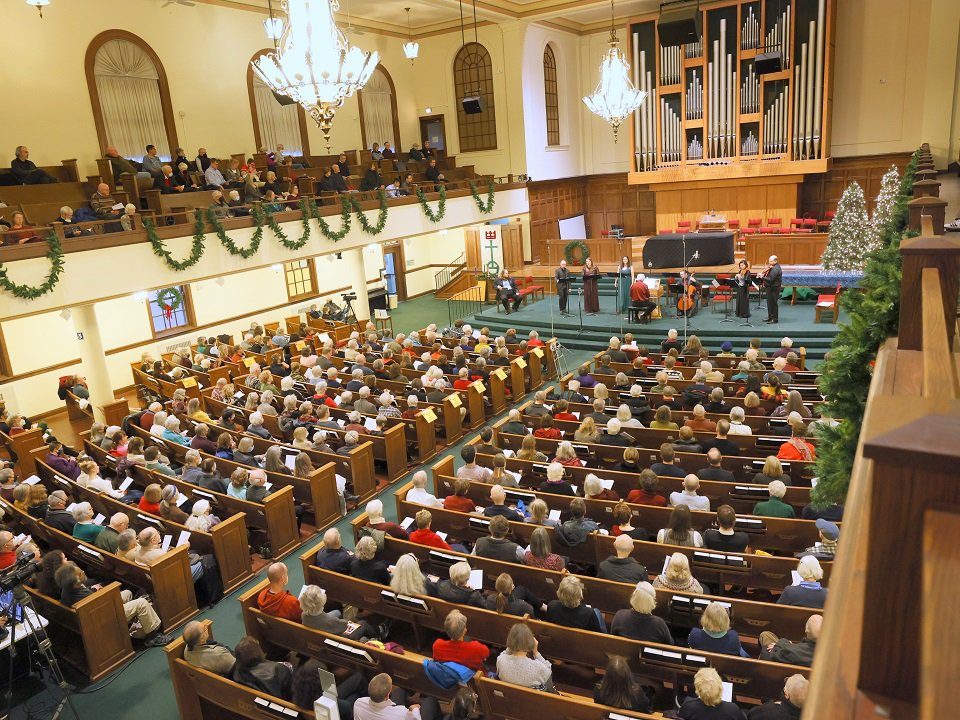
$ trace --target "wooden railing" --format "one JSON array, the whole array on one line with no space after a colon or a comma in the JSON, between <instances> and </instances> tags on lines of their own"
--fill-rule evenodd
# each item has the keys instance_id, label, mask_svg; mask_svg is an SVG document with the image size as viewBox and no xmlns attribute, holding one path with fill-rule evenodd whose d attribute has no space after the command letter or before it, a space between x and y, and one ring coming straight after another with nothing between
<instances>
[{"instance_id":1,"label":"wooden railing","mask_svg":"<svg viewBox=\"0 0 960 720\"><path fill-rule=\"evenodd\" d=\"M957 610L960 508L960 353L956 347L958 284L960 280L960 241L935 234L932 220L925 218L920 236L902 241L903 271L899 336L886 341L878 353L846 504L843 526L857 530L842 534L825 613L825 623L818 647L803 719L853 720L870 717L915 718L927 719L954 717L953 690L960 677L956 640L960 631L960 615Z\"/></svg>"},{"instance_id":2,"label":"wooden railing","mask_svg":"<svg viewBox=\"0 0 960 720\"><path fill-rule=\"evenodd\" d=\"M452 326L457 319L462 319L480 312L483 300L482 289L477 285L460 292L447 299L448 317L449 326Z\"/></svg>"},{"instance_id":3,"label":"wooden railing","mask_svg":"<svg viewBox=\"0 0 960 720\"><path fill-rule=\"evenodd\" d=\"M452 280L459 275L465 266L465 253L461 253L458 257L450 262L435 274L435 290L438 291L444 287Z\"/></svg>"}]
</instances>

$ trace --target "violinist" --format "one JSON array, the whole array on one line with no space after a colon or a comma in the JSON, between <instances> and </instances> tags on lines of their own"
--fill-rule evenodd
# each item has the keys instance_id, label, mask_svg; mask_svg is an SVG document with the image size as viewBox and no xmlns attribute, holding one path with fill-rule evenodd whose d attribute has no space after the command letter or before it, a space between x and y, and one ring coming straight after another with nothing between
<instances>
[{"instance_id":1,"label":"violinist","mask_svg":"<svg viewBox=\"0 0 960 720\"><path fill-rule=\"evenodd\" d=\"M749 291L753 278L750 268L750 264L747 260L741 259L738 265L738 271L734 277L736 293L736 316L742 318L749 319L751 315L749 303Z\"/></svg>"},{"instance_id":2,"label":"violinist","mask_svg":"<svg viewBox=\"0 0 960 720\"><path fill-rule=\"evenodd\" d=\"M683 269L680 276L681 288L681 293L678 298L677 307L678 314L681 316L693 317L698 312L700 300L700 285L699 281L695 279L692 272Z\"/></svg>"}]
</instances>

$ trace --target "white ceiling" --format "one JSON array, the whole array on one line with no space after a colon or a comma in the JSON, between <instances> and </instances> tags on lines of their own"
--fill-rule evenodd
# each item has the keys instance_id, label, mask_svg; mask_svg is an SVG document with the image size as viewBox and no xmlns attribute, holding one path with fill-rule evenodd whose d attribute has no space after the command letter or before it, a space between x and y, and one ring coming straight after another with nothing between
<instances>
[{"instance_id":1,"label":"white ceiling","mask_svg":"<svg viewBox=\"0 0 960 720\"><path fill-rule=\"evenodd\" d=\"M340 9L337 15L338 23L351 24L359 28L367 28L397 35L407 35L407 18L404 8L411 7L410 24L414 35L422 36L459 27L461 7L459 0L340 0ZM477 21L498 23L515 20L549 23L579 33L603 31L610 23L610 0L476 0ZM618 27L627 18L657 10L660 0L615 0L615 11ZM267 0L190 0L194 2L266 13ZM466 0L462 7L465 22L472 24L474 8L471 0ZM274 11L279 12L280 0L274 0Z\"/></svg>"}]
</instances>

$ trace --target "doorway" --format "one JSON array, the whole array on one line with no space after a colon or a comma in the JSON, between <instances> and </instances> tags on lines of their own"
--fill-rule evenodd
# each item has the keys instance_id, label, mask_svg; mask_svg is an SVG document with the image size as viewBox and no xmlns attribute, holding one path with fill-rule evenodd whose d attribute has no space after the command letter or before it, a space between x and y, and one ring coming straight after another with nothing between
<instances>
[{"instance_id":1,"label":"doorway","mask_svg":"<svg viewBox=\"0 0 960 720\"><path fill-rule=\"evenodd\" d=\"M419 117L421 143L421 147L425 141L429 141L431 147L437 150L445 151L445 127L443 115L433 115Z\"/></svg>"},{"instance_id":2,"label":"doorway","mask_svg":"<svg viewBox=\"0 0 960 720\"><path fill-rule=\"evenodd\" d=\"M397 297L398 302L407 299L405 279L405 262L403 254L402 241L392 244L384 245L383 250L384 265L383 274L383 281L388 293Z\"/></svg>"}]
</instances>

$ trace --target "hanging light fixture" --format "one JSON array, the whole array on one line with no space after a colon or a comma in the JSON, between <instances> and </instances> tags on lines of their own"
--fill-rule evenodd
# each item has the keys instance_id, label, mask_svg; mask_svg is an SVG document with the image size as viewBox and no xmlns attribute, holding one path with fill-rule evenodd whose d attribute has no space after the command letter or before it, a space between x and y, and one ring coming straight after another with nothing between
<instances>
[{"instance_id":1,"label":"hanging light fixture","mask_svg":"<svg viewBox=\"0 0 960 720\"><path fill-rule=\"evenodd\" d=\"M42 11L43 7L50 4L50 0L26 0L26 4L37 7L41 20L42 18Z\"/></svg>"},{"instance_id":2,"label":"hanging light fixture","mask_svg":"<svg viewBox=\"0 0 960 720\"><path fill-rule=\"evenodd\" d=\"M334 12L340 9L338 0L287 0L284 5L287 15L285 26L279 40L275 42L275 50L252 61L252 69L274 92L291 98L302 106L322 131L328 153L330 152L330 132L336 109L342 106L345 100L366 84L379 61L378 52L365 53L356 46L351 46L335 23Z\"/></svg>"},{"instance_id":3,"label":"hanging light fixture","mask_svg":"<svg viewBox=\"0 0 960 720\"><path fill-rule=\"evenodd\" d=\"M403 46L404 53L407 59L413 64L419 53L419 43L413 40L410 23L410 9L408 6L405 10L407 15L408 31L408 41Z\"/></svg>"},{"instance_id":4,"label":"hanging light fixture","mask_svg":"<svg viewBox=\"0 0 960 720\"><path fill-rule=\"evenodd\" d=\"M270 16L263 23L267 37L271 40L275 42L279 40L282 34L284 26L282 19L273 16L272 7L270 8Z\"/></svg>"},{"instance_id":5,"label":"hanging light fixture","mask_svg":"<svg viewBox=\"0 0 960 720\"><path fill-rule=\"evenodd\" d=\"M645 91L635 89L629 77L629 66L619 45L614 22L613 0L611 0L611 30L608 50L601 61L600 70L600 81L593 95L582 99L592 113L606 120L612 127L616 143L620 124L633 112L639 108L646 96Z\"/></svg>"}]
</instances>

